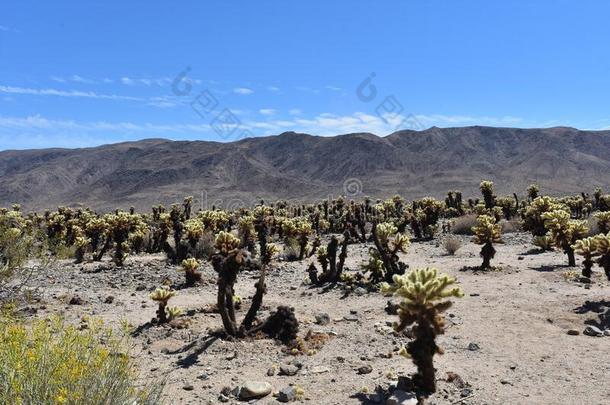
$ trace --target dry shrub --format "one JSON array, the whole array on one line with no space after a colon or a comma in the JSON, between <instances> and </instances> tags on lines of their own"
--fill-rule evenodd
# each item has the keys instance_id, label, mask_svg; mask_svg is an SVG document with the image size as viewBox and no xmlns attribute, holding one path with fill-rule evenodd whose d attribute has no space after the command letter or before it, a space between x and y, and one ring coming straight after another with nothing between
<instances>
[{"instance_id":1,"label":"dry shrub","mask_svg":"<svg viewBox=\"0 0 610 405\"><path fill-rule=\"evenodd\" d=\"M313 355L317 353L325 344L332 337L328 334L319 332L315 332L310 329L304 338L298 337L286 348L282 350L293 355Z\"/></svg>"},{"instance_id":2,"label":"dry shrub","mask_svg":"<svg viewBox=\"0 0 610 405\"><path fill-rule=\"evenodd\" d=\"M194 256L197 258L210 258L215 251L214 245L215 239L214 233L207 231L205 231L197 242L195 249Z\"/></svg>"},{"instance_id":3,"label":"dry shrub","mask_svg":"<svg viewBox=\"0 0 610 405\"><path fill-rule=\"evenodd\" d=\"M449 255L453 255L461 248L462 244L462 242L460 238L454 235L446 235L442 240L442 245Z\"/></svg>"},{"instance_id":4,"label":"dry shrub","mask_svg":"<svg viewBox=\"0 0 610 405\"><path fill-rule=\"evenodd\" d=\"M510 233L514 233L518 232L522 230L521 225L521 223L519 219L512 219L510 220L501 220L500 224L502 228L502 232L503 234Z\"/></svg>"},{"instance_id":5,"label":"dry shrub","mask_svg":"<svg viewBox=\"0 0 610 405\"><path fill-rule=\"evenodd\" d=\"M471 228L477 224L477 214L468 214L461 217L454 219L451 228L451 233L458 235L473 235L473 232Z\"/></svg>"}]
</instances>

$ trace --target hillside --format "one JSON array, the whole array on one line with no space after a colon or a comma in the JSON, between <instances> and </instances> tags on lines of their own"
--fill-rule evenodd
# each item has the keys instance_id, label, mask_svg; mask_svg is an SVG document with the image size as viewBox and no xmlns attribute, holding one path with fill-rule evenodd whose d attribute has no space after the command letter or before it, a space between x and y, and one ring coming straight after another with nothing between
<instances>
[{"instance_id":1,"label":"hillside","mask_svg":"<svg viewBox=\"0 0 610 405\"><path fill-rule=\"evenodd\" d=\"M192 195L204 206L218 205L233 207L252 204L259 199L290 198L304 200L339 196L347 191L361 190L354 198L365 196L384 197L398 193L410 199L429 195L441 197L450 189L461 189L466 196L477 193L480 179L494 180L498 194L521 192L532 182L537 182L545 193L576 193L610 185L610 131L582 131L570 128L526 129L479 127L458 128L432 128L425 131L400 131L384 137L367 134L350 134L331 137L321 137L290 132L276 136L246 139L231 143L153 139L81 149L50 149L0 152L0 207L18 201L27 209L42 209L82 203L99 209L126 208L132 205L142 209L159 202L167 204L179 200L186 195Z\"/></svg>"}]
</instances>

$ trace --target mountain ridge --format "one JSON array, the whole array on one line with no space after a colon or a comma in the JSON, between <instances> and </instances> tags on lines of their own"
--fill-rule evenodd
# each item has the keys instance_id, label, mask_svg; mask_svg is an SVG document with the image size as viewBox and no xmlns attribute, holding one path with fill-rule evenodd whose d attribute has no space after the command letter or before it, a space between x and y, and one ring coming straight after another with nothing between
<instances>
[{"instance_id":1,"label":"mountain ridge","mask_svg":"<svg viewBox=\"0 0 610 405\"><path fill-rule=\"evenodd\" d=\"M27 209L52 209L59 205L83 204L102 210L133 207L146 210L153 204L180 201L184 195L193 195L204 208L214 205L231 206L251 205L259 200L292 199L307 201L346 194L350 197L385 197L398 193L409 198L419 198L427 195L442 197L448 190L461 189L466 196L478 194L478 183L482 178L495 181L498 194L523 193L528 183L537 182L546 194L589 192L596 186L607 187L610 182L610 131L586 131L565 127L523 129L475 126L448 128L432 128L422 131L402 130L382 137L369 133L355 133L326 137L287 131L279 135L244 139L227 143L208 141L176 141L154 138L76 149L61 148L0 151L0 207L17 201ZM353 195L350 190L361 191Z\"/></svg>"}]
</instances>

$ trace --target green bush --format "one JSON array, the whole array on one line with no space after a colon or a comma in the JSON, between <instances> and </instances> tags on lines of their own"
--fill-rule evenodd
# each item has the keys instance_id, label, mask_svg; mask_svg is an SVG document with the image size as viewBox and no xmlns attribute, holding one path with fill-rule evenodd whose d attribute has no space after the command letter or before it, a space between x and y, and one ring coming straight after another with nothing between
<instances>
[{"instance_id":1,"label":"green bush","mask_svg":"<svg viewBox=\"0 0 610 405\"><path fill-rule=\"evenodd\" d=\"M58 319L37 321L30 326L12 319L3 318L0 322L0 404L60 404L99 405L154 404L161 403L162 384L139 387L136 382L138 376L132 360L123 350L124 344L123 340L108 330L103 329L100 324L91 324L88 330L81 332Z\"/></svg>"}]
</instances>

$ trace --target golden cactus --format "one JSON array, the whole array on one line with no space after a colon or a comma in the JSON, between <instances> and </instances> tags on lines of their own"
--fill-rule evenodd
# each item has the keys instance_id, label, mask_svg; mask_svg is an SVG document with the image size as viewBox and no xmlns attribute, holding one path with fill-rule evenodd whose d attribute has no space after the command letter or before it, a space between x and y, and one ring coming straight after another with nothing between
<instances>
[{"instance_id":1,"label":"golden cactus","mask_svg":"<svg viewBox=\"0 0 610 405\"><path fill-rule=\"evenodd\" d=\"M157 323L165 323L169 321L168 315L166 311L167 303L172 297L176 295L176 292L172 290L167 286L157 288L153 293L149 295L150 298L158 303L157 316Z\"/></svg>"},{"instance_id":2,"label":"golden cactus","mask_svg":"<svg viewBox=\"0 0 610 405\"><path fill-rule=\"evenodd\" d=\"M184 271L187 285L192 285L201 279L201 274L197 272L198 267L199 269L200 264L197 259L193 258L187 258L182 261L180 270Z\"/></svg>"},{"instance_id":3,"label":"golden cactus","mask_svg":"<svg viewBox=\"0 0 610 405\"><path fill-rule=\"evenodd\" d=\"M594 237L596 246L596 253L600 256L597 261L598 265L603 268L608 280L610 280L610 232L606 234L601 234Z\"/></svg>"},{"instance_id":4,"label":"golden cactus","mask_svg":"<svg viewBox=\"0 0 610 405\"><path fill-rule=\"evenodd\" d=\"M605 234L609 232L610 232L610 211L605 211L603 212L599 212L595 214L594 215L597 221L597 224L601 233Z\"/></svg>"},{"instance_id":5,"label":"golden cactus","mask_svg":"<svg viewBox=\"0 0 610 405\"><path fill-rule=\"evenodd\" d=\"M580 255L584 257L583 264L584 267L582 271L582 275L589 278L591 277L592 271L591 271L593 264L593 257L598 254L597 249L597 239L593 237L589 237L584 239L578 240L572 247L575 253Z\"/></svg>"},{"instance_id":6,"label":"golden cactus","mask_svg":"<svg viewBox=\"0 0 610 405\"><path fill-rule=\"evenodd\" d=\"M574 250L572 246L576 241L585 237L588 232L587 222L583 221L571 220L569 213L563 210L552 210L554 211L544 213L540 216L544 219L545 226L549 231L554 245L562 249L567 254L568 258L569 266L575 266Z\"/></svg>"},{"instance_id":7,"label":"golden cactus","mask_svg":"<svg viewBox=\"0 0 610 405\"><path fill-rule=\"evenodd\" d=\"M475 235L473 241L478 244L483 245L480 254L483 259L483 262L481 266L482 269L487 269L491 268L490 261L495 255L496 251L492 244L501 242L501 226L496 223L496 219L494 217L487 215L481 215L477 217L477 225L473 226L472 230Z\"/></svg>"},{"instance_id":8,"label":"golden cactus","mask_svg":"<svg viewBox=\"0 0 610 405\"><path fill-rule=\"evenodd\" d=\"M226 255L232 251L238 248L240 244L240 240L232 234L228 232L222 231L216 236L214 245L216 249L220 251L221 254Z\"/></svg>"},{"instance_id":9,"label":"golden cactus","mask_svg":"<svg viewBox=\"0 0 610 405\"><path fill-rule=\"evenodd\" d=\"M442 313L452 306L451 302L443 299L453 297L459 298L463 296L463 292L456 284L456 280L445 274L438 274L438 270L434 268L420 268L403 275L394 275L392 285L386 283L382 284L382 294L391 294L400 298L398 314L399 322L395 324L395 330L400 331L414 324L413 331L415 339L409 342L403 353L408 354L412 359L419 372L414 377L414 381L421 390L428 392L435 392L436 388L433 361L434 353L442 354L442 350L436 345L435 339L438 334L444 333L444 319Z\"/></svg>"}]
</instances>

